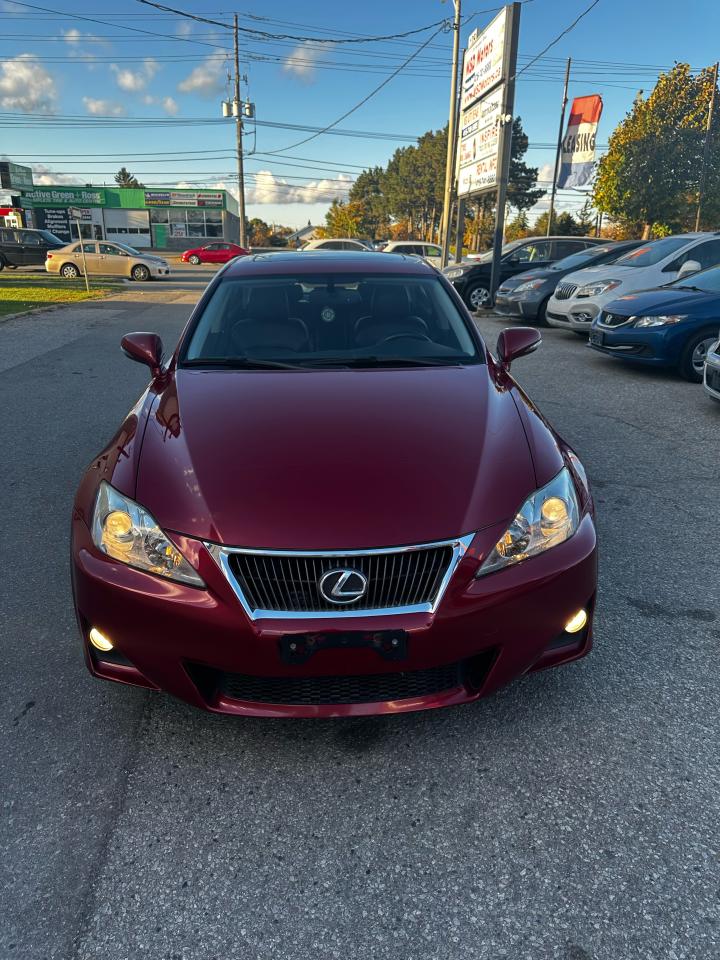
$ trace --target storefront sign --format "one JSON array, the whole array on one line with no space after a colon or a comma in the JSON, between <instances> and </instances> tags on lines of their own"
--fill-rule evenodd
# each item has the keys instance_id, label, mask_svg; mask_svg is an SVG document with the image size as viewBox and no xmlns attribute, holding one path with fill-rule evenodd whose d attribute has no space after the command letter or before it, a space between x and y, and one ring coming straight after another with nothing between
<instances>
[{"instance_id":1,"label":"storefront sign","mask_svg":"<svg viewBox=\"0 0 720 960\"><path fill-rule=\"evenodd\" d=\"M67 207L75 205L82 206L104 206L106 202L105 189L85 189L75 188L71 189L59 188L40 188L36 187L26 195L32 201L34 206L62 206Z\"/></svg>"},{"instance_id":2,"label":"storefront sign","mask_svg":"<svg viewBox=\"0 0 720 960\"><path fill-rule=\"evenodd\" d=\"M506 39L507 7L503 9L482 33L473 32L463 62L463 76L461 108L463 111L481 97L490 92L502 79L503 59Z\"/></svg>"},{"instance_id":3,"label":"storefront sign","mask_svg":"<svg viewBox=\"0 0 720 960\"><path fill-rule=\"evenodd\" d=\"M460 141L458 147L458 196L465 196L471 193L492 188L497 185L497 180L500 125L504 98L504 85L500 85L489 95L462 113L460 121Z\"/></svg>"},{"instance_id":4,"label":"storefront sign","mask_svg":"<svg viewBox=\"0 0 720 960\"><path fill-rule=\"evenodd\" d=\"M210 192L206 191L162 191L146 190L144 194L145 206L152 207L162 206L185 207L206 207L223 208L223 191Z\"/></svg>"},{"instance_id":5,"label":"storefront sign","mask_svg":"<svg viewBox=\"0 0 720 960\"><path fill-rule=\"evenodd\" d=\"M33 179L32 168L7 161L2 161L0 164L0 187L9 190L29 190L33 189Z\"/></svg>"}]
</instances>

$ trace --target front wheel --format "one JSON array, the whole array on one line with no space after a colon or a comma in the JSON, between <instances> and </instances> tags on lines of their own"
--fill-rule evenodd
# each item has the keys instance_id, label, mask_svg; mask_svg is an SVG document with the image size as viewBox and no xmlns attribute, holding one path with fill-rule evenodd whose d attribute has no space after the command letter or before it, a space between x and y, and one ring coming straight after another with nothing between
<instances>
[{"instance_id":1,"label":"front wheel","mask_svg":"<svg viewBox=\"0 0 720 960\"><path fill-rule=\"evenodd\" d=\"M490 294L489 289L480 283L471 286L466 293L465 300L466 304L470 310L474 312L486 306L490 300Z\"/></svg>"},{"instance_id":2,"label":"front wheel","mask_svg":"<svg viewBox=\"0 0 720 960\"><path fill-rule=\"evenodd\" d=\"M143 282L150 280L150 270L144 264L137 264L132 268L131 275L132 279L136 281Z\"/></svg>"},{"instance_id":3,"label":"front wheel","mask_svg":"<svg viewBox=\"0 0 720 960\"><path fill-rule=\"evenodd\" d=\"M690 339L684 348L678 368L681 376L691 382L700 383L703 378L705 360L710 348L717 340L717 333L706 330L700 332Z\"/></svg>"},{"instance_id":4,"label":"front wheel","mask_svg":"<svg viewBox=\"0 0 720 960\"><path fill-rule=\"evenodd\" d=\"M201 263L200 257L196 255L193 255L188 258L189 262L190 263L194 265L200 265Z\"/></svg>"},{"instance_id":5,"label":"front wheel","mask_svg":"<svg viewBox=\"0 0 720 960\"><path fill-rule=\"evenodd\" d=\"M546 313L548 304L550 298L548 295L541 303L538 309L536 317L536 325L540 327L547 327L551 325L548 322Z\"/></svg>"},{"instance_id":6,"label":"front wheel","mask_svg":"<svg viewBox=\"0 0 720 960\"><path fill-rule=\"evenodd\" d=\"M76 280L80 275L80 271L73 263L68 263L61 266L60 273L63 278L70 280Z\"/></svg>"}]
</instances>

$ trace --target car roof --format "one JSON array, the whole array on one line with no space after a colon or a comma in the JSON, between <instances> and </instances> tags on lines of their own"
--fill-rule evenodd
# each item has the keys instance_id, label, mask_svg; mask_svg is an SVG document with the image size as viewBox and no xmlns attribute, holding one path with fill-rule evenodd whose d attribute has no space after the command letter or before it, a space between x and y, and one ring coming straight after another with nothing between
<instances>
[{"instance_id":1,"label":"car roof","mask_svg":"<svg viewBox=\"0 0 720 960\"><path fill-rule=\"evenodd\" d=\"M437 277L437 272L428 264L416 256L390 253L374 253L369 256L365 253L349 251L310 251L301 252L282 252L251 255L230 263L224 272L224 277L273 276L286 276L290 274L342 273L347 274L413 274Z\"/></svg>"}]
</instances>

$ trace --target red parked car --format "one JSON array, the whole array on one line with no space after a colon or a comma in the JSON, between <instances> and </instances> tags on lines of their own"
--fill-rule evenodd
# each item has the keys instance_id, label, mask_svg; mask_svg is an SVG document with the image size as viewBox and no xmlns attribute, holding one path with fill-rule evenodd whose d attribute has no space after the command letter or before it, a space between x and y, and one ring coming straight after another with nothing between
<instances>
[{"instance_id":1,"label":"red parked car","mask_svg":"<svg viewBox=\"0 0 720 960\"><path fill-rule=\"evenodd\" d=\"M249 255L250 251L234 243L223 241L217 241L205 245L205 246L184 251L181 257L182 262L188 262L195 265L203 263L226 263L237 257Z\"/></svg>"},{"instance_id":2,"label":"red parked car","mask_svg":"<svg viewBox=\"0 0 720 960\"><path fill-rule=\"evenodd\" d=\"M510 376L510 364L541 344L538 330L518 327L501 332L494 355L482 341L461 298L436 270L414 257L323 253L263 255L236 261L213 278L169 359L155 333L132 333L121 341L127 355L149 366L153 379L114 437L86 471L77 494L71 525L74 597L87 665L94 676L164 691L209 711L249 716L333 716L412 711L473 701L527 672L576 660L589 652L596 591L596 539L592 501L584 468Z\"/></svg>"}]
</instances>

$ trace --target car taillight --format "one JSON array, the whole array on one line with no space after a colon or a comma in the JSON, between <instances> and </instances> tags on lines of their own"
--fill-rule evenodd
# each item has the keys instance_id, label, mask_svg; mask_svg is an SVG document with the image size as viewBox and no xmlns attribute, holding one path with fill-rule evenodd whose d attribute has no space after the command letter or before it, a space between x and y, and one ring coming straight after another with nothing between
<instances>
[{"instance_id":1,"label":"car taillight","mask_svg":"<svg viewBox=\"0 0 720 960\"><path fill-rule=\"evenodd\" d=\"M53 255L51 253L47 253L46 255L46 259L52 259L53 257Z\"/></svg>"}]
</instances>

